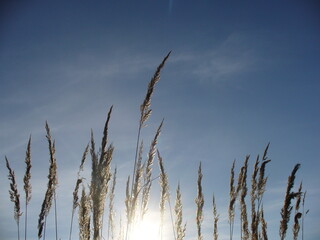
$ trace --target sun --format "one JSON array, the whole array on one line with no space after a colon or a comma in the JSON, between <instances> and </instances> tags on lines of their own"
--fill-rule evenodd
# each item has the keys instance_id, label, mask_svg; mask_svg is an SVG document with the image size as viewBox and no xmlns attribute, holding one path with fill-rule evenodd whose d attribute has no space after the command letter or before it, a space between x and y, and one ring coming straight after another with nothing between
<instances>
[{"instance_id":1,"label":"sun","mask_svg":"<svg viewBox=\"0 0 320 240\"><path fill-rule=\"evenodd\" d=\"M151 240L149 239L155 240L159 238L159 221L152 217L148 216L141 222L136 225L133 230L131 235L130 240Z\"/></svg>"}]
</instances>

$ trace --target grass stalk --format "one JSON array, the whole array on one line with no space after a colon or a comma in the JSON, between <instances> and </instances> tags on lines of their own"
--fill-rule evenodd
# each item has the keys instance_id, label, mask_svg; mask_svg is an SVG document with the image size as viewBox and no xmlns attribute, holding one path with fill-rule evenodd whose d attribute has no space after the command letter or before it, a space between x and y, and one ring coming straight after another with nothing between
<instances>
[{"instance_id":1,"label":"grass stalk","mask_svg":"<svg viewBox=\"0 0 320 240\"><path fill-rule=\"evenodd\" d=\"M109 239L113 240L114 238L115 227L114 224L114 202L116 181L117 169L116 167L113 174L112 187L111 185L111 190L109 194L109 209L108 226L108 238L106 239L111 240ZM111 239L110 237L111 235Z\"/></svg>"},{"instance_id":2,"label":"grass stalk","mask_svg":"<svg viewBox=\"0 0 320 240\"><path fill-rule=\"evenodd\" d=\"M163 119L157 130L149 150L148 157L145 168L144 177L144 186L142 192L142 200L141 213L142 217L141 217L143 220L143 217L146 213L148 209L148 205L149 197L150 192L152 183L152 167L156 151L156 147L163 123Z\"/></svg>"},{"instance_id":3,"label":"grass stalk","mask_svg":"<svg viewBox=\"0 0 320 240\"><path fill-rule=\"evenodd\" d=\"M163 236L164 214L165 214L165 202L168 201L169 197L169 188L168 177L164 169L163 160L161 156L159 151L157 149L157 153L160 171L160 176L159 181L161 189L160 192L160 240L162 240Z\"/></svg>"},{"instance_id":4,"label":"grass stalk","mask_svg":"<svg viewBox=\"0 0 320 240\"><path fill-rule=\"evenodd\" d=\"M56 240L58 240L58 222L57 207L57 203L56 192L54 192L54 201L55 217L55 232Z\"/></svg>"},{"instance_id":5,"label":"grass stalk","mask_svg":"<svg viewBox=\"0 0 320 240\"><path fill-rule=\"evenodd\" d=\"M251 194L250 192L251 198L251 236L252 240L258 240L258 223L259 223L258 219L259 217L257 213L256 212L256 207L257 191L258 184L257 181L257 177L259 169L259 155L258 155L255 162L251 180Z\"/></svg>"},{"instance_id":6,"label":"grass stalk","mask_svg":"<svg viewBox=\"0 0 320 240\"><path fill-rule=\"evenodd\" d=\"M168 202L170 214L171 223L173 232L174 239L177 240L176 232L175 231L175 227L173 215L171 204L170 198L168 198Z\"/></svg>"},{"instance_id":7,"label":"grass stalk","mask_svg":"<svg viewBox=\"0 0 320 240\"><path fill-rule=\"evenodd\" d=\"M72 207L71 220L70 227L69 240L71 240L72 232L73 219L74 215L76 209L79 204L79 200L78 193L80 185L81 184L83 179L80 176L80 172L83 171L83 167L86 160L87 155L89 150L89 144L88 144L85 149L82 155L82 157L79 169L77 175L77 179L75 187L73 191L73 198Z\"/></svg>"},{"instance_id":8,"label":"grass stalk","mask_svg":"<svg viewBox=\"0 0 320 240\"><path fill-rule=\"evenodd\" d=\"M83 168L86 158L89 148L89 144L88 143L83 153L80 166L77 175L77 180L75 186L75 188L73 192L73 201L72 210L70 227L69 240L71 240L72 233L73 223L74 214L76 209L79 204L78 199L79 201L78 193L79 187L83 180L80 176L80 172L83 171Z\"/></svg>"},{"instance_id":9,"label":"grass stalk","mask_svg":"<svg viewBox=\"0 0 320 240\"><path fill-rule=\"evenodd\" d=\"M26 165L26 171L23 180L24 183L25 199L25 240L27 239L28 213L28 203L30 202L31 198L32 187L30 182L31 176L31 166L32 168L31 161L31 137L30 135L29 140L27 146L25 161Z\"/></svg>"}]
</instances>

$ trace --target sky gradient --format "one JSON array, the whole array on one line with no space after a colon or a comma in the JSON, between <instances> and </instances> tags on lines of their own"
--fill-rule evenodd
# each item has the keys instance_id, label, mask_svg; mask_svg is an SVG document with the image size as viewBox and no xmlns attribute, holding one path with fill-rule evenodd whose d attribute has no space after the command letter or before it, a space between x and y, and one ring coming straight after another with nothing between
<instances>
[{"instance_id":1,"label":"sky gradient","mask_svg":"<svg viewBox=\"0 0 320 240\"><path fill-rule=\"evenodd\" d=\"M117 165L119 174L117 186L117 216L123 215L124 188L127 176L132 172L139 115L139 107L143 100L148 82L165 55L172 50L155 91L152 101L153 113L142 135L146 152L157 127L164 117L164 124L158 147L162 154L169 177L172 198L179 180L181 185L185 216L188 223L187 240L195 236L195 207L197 168L202 161L205 202L204 239L210 239L212 232L211 198L214 192L220 217L219 232L222 239L227 239L228 229L227 217L229 174L232 163L236 158L236 172L247 154L251 154L249 174L257 154L262 154L266 145L270 142L269 155L272 161L267 168L268 181L264 204L270 239L278 239L280 215L288 176L296 163L302 163L296 179L296 190L301 180L307 193L306 208L311 210L305 220L305 239L312 240L320 239L320 230L317 226L320 221L319 201L320 197L319 177L320 163L320 77L320 4L316 1L203 1L181 0L151 1L142 0L132 1L117 0L99 1L79 1L8 1L1 3L0 24L0 159L0 187L0 239L16 239L16 230L13 215L13 204L9 201L7 173L4 160L6 155L18 177L18 186L23 200L22 177L24 173L24 158L28 137L32 134L32 171L33 197L30 204L30 239L36 239L37 218L46 188L49 159L44 124L47 119L56 142L56 156L58 164L59 186L57 191L60 214L60 239L67 239L71 214L72 194L78 168L84 148L89 140L91 128L99 142L109 107L114 106L110 127L110 139L116 147L112 167ZM150 208L157 210L158 205L156 189ZM89 161L86 165L86 175L91 171ZM74 240L78 236L75 227Z\"/></svg>"}]
</instances>

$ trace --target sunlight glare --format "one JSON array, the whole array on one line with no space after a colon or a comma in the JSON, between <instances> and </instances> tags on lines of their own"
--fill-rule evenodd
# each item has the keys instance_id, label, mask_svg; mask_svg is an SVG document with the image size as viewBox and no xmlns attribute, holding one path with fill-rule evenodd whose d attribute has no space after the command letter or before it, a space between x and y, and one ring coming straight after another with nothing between
<instances>
[{"instance_id":1,"label":"sunlight glare","mask_svg":"<svg viewBox=\"0 0 320 240\"><path fill-rule=\"evenodd\" d=\"M159 235L159 225L158 221L150 217L145 219L136 226L135 227L132 233L132 237L129 239L136 240L143 240L158 239Z\"/></svg>"}]
</instances>

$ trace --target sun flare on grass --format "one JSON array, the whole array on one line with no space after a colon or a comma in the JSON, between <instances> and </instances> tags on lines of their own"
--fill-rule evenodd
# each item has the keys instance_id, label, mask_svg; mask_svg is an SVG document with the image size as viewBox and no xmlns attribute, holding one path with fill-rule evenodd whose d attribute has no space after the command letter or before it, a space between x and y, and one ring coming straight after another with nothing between
<instances>
[{"instance_id":1,"label":"sun flare on grass","mask_svg":"<svg viewBox=\"0 0 320 240\"><path fill-rule=\"evenodd\" d=\"M153 239L155 240L159 238L159 223L158 219L148 216L141 222L136 225L133 230L131 235L130 240L148 240Z\"/></svg>"}]
</instances>

